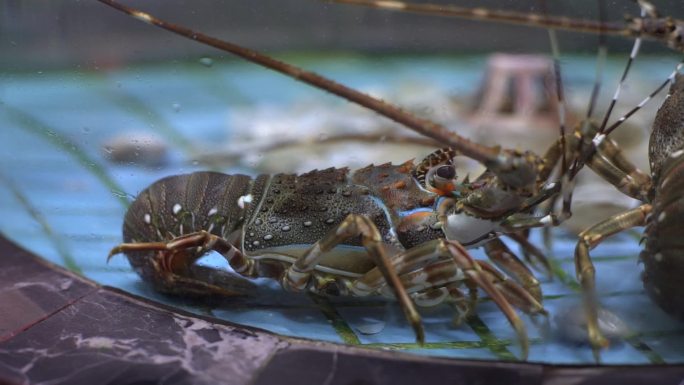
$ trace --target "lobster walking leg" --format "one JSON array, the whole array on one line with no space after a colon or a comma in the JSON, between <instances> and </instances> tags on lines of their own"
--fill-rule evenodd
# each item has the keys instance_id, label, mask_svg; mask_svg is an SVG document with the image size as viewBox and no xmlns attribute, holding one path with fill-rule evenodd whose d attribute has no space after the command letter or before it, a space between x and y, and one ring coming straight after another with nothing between
<instances>
[{"instance_id":1,"label":"lobster walking leg","mask_svg":"<svg viewBox=\"0 0 684 385\"><path fill-rule=\"evenodd\" d=\"M294 291L300 291L307 287L313 271L323 255L344 241L355 236L361 235L363 245L374 261L383 278L393 289L397 299L404 312L407 319L413 328L419 343L424 343L424 332L420 317L413 303L400 279L382 242L382 237L375 224L364 215L350 214L324 237L310 248L285 271L282 278L282 284L284 288Z\"/></svg>"},{"instance_id":2,"label":"lobster walking leg","mask_svg":"<svg viewBox=\"0 0 684 385\"><path fill-rule=\"evenodd\" d=\"M553 275L551 266L545 254L536 246L527 239L527 236L519 232L505 234L518 244L522 248L525 261L537 270L540 264L550 278Z\"/></svg>"},{"instance_id":3,"label":"lobster walking leg","mask_svg":"<svg viewBox=\"0 0 684 385\"><path fill-rule=\"evenodd\" d=\"M536 312L544 312L542 306L532 296L519 286L514 284L519 290L508 291L510 280L503 286L497 287L500 282L505 280L503 276L492 273L496 269L485 263L474 260L458 242L439 239L422 244L397 255L393 260L395 266L401 277L402 283L408 292L416 293L429 288L444 286L460 281L472 282L476 286L483 289L492 299L502 311L518 335L522 348L523 356L527 358L528 350L528 342L527 333L522 321L516 313L509 299L515 297L514 302L519 303L527 302L522 308L529 309L537 309ZM378 269L373 269L358 279L353 283L352 290L359 295L368 295L379 291L385 283Z\"/></svg>"},{"instance_id":4,"label":"lobster walking leg","mask_svg":"<svg viewBox=\"0 0 684 385\"><path fill-rule=\"evenodd\" d=\"M647 217L653 208L649 203L636 208L613 216L597 224L582 232L575 251L575 263L576 275L582 286L584 297L584 306L587 319L588 336L594 352L595 357L598 362L600 348L607 346L608 342L601 333L598 327L598 308L595 289L595 269L588 252L609 236L632 227L645 225Z\"/></svg>"},{"instance_id":5,"label":"lobster walking leg","mask_svg":"<svg viewBox=\"0 0 684 385\"><path fill-rule=\"evenodd\" d=\"M448 291L450 296L453 301L451 302L457 312L453 319L452 323L456 326L461 325L474 311L478 297L478 291L476 286L470 281L466 281L465 284L468 290L468 295L467 299L460 287L460 282L455 282L445 286Z\"/></svg>"},{"instance_id":6,"label":"lobster walking leg","mask_svg":"<svg viewBox=\"0 0 684 385\"><path fill-rule=\"evenodd\" d=\"M204 231L200 231L178 237L165 242L154 242L122 243L111 250L107 260L119 253L126 253L134 266L142 271L141 275L146 280L151 282L159 291L172 294L193 295L211 295L230 296L242 295L246 293L203 281L193 276L191 266L208 251L213 250L218 252L225 257L236 272L243 274L247 271L253 262L243 256L239 250L222 238ZM234 279L238 279L237 275Z\"/></svg>"},{"instance_id":7,"label":"lobster walking leg","mask_svg":"<svg viewBox=\"0 0 684 385\"><path fill-rule=\"evenodd\" d=\"M495 238L484 244L485 251L490 260L497 265L501 269L513 278L540 303L542 299L542 295L539 281L535 278L533 274L517 256L499 239Z\"/></svg>"},{"instance_id":8,"label":"lobster walking leg","mask_svg":"<svg viewBox=\"0 0 684 385\"><path fill-rule=\"evenodd\" d=\"M633 163L626 158L618 144L608 137L602 136L597 142L591 141L597 133L598 127L590 123L587 132L579 133L565 137L569 143L567 147L576 152L570 157L579 160L585 159L586 164L596 173L625 194L638 200L645 201L651 185L651 179L649 175L636 167ZM548 177L552 170L552 166L556 164L561 155L560 139L548 149L544 156L544 166L540 173L541 177ZM589 156L590 151L594 153Z\"/></svg>"}]
</instances>

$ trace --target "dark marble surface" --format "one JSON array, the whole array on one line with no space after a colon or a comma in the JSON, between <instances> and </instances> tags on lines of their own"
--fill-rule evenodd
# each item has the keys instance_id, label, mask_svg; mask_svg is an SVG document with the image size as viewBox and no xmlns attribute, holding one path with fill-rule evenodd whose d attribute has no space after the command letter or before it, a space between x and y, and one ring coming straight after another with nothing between
<instances>
[{"instance_id":1,"label":"dark marble surface","mask_svg":"<svg viewBox=\"0 0 684 385\"><path fill-rule=\"evenodd\" d=\"M94 285L63 271L57 272L54 267L43 263L24 250L18 248L4 238L0 237L0 278L0 342L7 340L24 330L46 319L96 290Z\"/></svg>"},{"instance_id":2,"label":"dark marble surface","mask_svg":"<svg viewBox=\"0 0 684 385\"><path fill-rule=\"evenodd\" d=\"M396 385L418 383L488 384L639 384L647 382L677 385L684 379L684 365L580 367L482 361L437 359L282 337L266 332L194 316L109 288L99 286L42 261L0 236L0 384L259 384L391 384Z\"/></svg>"},{"instance_id":3,"label":"dark marble surface","mask_svg":"<svg viewBox=\"0 0 684 385\"><path fill-rule=\"evenodd\" d=\"M400 357L393 357L364 352L323 351L307 349L290 349L277 353L266 368L258 376L254 384L258 385L279 384L324 384L328 385L375 384L407 385L412 384L489 384L504 383L510 385L541 384L543 366L484 362L448 360L418 359L407 360Z\"/></svg>"}]
</instances>

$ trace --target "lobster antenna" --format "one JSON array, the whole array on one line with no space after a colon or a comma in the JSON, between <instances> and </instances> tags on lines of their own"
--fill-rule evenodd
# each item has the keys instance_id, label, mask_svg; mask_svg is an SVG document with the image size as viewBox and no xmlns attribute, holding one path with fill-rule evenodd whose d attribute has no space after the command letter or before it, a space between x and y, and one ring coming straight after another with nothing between
<instances>
[{"instance_id":1,"label":"lobster antenna","mask_svg":"<svg viewBox=\"0 0 684 385\"><path fill-rule=\"evenodd\" d=\"M641 33L639 33L635 39L631 52L621 77L609 106L605 114L602 122L599 128L598 133L603 134L606 127L607 123L618 100L620 96L621 91L626 79L630 69L640 49L642 41ZM645 17L646 13L645 8L641 7L641 18Z\"/></svg>"},{"instance_id":2,"label":"lobster antenna","mask_svg":"<svg viewBox=\"0 0 684 385\"><path fill-rule=\"evenodd\" d=\"M566 142L565 137L566 129L566 112L560 61L560 48L555 30L548 28L549 41L552 53L556 96L557 100L559 120L560 142L561 152L561 173L565 173L567 169L566 148ZM542 11L545 18L548 15L547 4L545 0L540 0Z\"/></svg>"},{"instance_id":3,"label":"lobster antenna","mask_svg":"<svg viewBox=\"0 0 684 385\"><path fill-rule=\"evenodd\" d=\"M582 136L588 132L600 92L603 76L603 71L607 56L607 46L606 35L601 32L598 36L598 45L597 60L595 78L590 99L585 118L582 122L580 128ZM575 151L575 155L569 172L572 180L579 170L581 160L581 154L583 143L581 139L577 144ZM602 22L606 19L605 1L599 0L598 5L599 20Z\"/></svg>"},{"instance_id":4,"label":"lobster antenna","mask_svg":"<svg viewBox=\"0 0 684 385\"><path fill-rule=\"evenodd\" d=\"M605 31L601 28L598 37L598 44L597 61L595 79L586 116L586 120L589 121L593 115L596 106L602 83L604 66L607 58L607 41ZM599 0L598 2L599 22L603 25L606 19L605 0Z\"/></svg>"},{"instance_id":5,"label":"lobster antenna","mask_svg":"<svg viewBox=\"0 0 684 385\"><path fill-rule=\"evenodd\" d=\"M675 68L665 80L645 98L636 106L629 111L615 122L610 127L606 128L603 135L606 136L608 135L636 112L649 102L652 98L660 92L669 84L673 82L675 77L684 67L684 59L682 59L676 66Z\"/></svg>"},{"instance_id":6,"label":"lobster antenna","mask_svg":"<svg viewBox=\"0 0 684 385\"><path fill-rule=\"evenodd\" d=\"M433 4L417 4L400 1L388 0L325 0L329 2L357 5L388 10L457 18L472 20L495 22L516 25L554 29L588 33L607 33L613 35L630 36L630 31L622 25L615 23L604 24L593 20L574 19L560 16L551 16L512 11L494 10L483 8L470 8L451 5Z\"/></svg>"},{"instance_id":7,"label":"lobster antenna","mask_svg":"<svg viewBox=\"0 0 684 385\"><path fill-rule=\"evenodd\" d=\"M596 134L592 141L591 148L584 154L575 159L569 178L574 179L582 165L592 156L595 154L596 150L606 136L605 131L607 123L620 95L630 69L639 51L642 41L641 34L639 31L635 40L627 62L607 110L604 116ZM642 6L641 11L641 18L645 17L646 13L645 9ZM583 124L589 124L587 120ZM581 140L578 146L582 145Z\"/></svg>"},{"instance_id":8,"label":"lobster antenna","mask_svg":"<svg viewBox=\"0 0 684 385\"><path fill-rule=\"evenodd\" d=\"M673 82L676 75L684 66L684 59L677 64L675 68L665 80L658 86L644 99L610 126L606 128L608 115L607 114L599 130L593 140L593 144L589 150L580 161L584 162L595 153L597 148L605 138L609 134L650 101L656 95L664 89L669 83ZM651 17L658 15L653 5L643 0L637 0L638 5L641 7L641 13L642 17L646 16ZM625 77L636 55L635 50L638 51L637 42L636 40L621 80L616 91L617 96ZM615 104L616 98L615 95L611 102L611 107ZM576 169L572 173L573 178L579 170ZM637 40L641 39L640 35Z\"/></svg>"},{"instance_id":9,"label":"lobster antenna","mask_svg":"<svg viewBox=\"0 0 684 385\"><path fill-rule=\"evenodd\" d=\"M566 127L567 122L566 113L566 102L565 100L560 61L560 49L556 31L550 28L547 28L550 46L552 54L556 95L559 121L561 160L560 173L558 183L562 192L562 207L561 211L563 216L570 216L571 209L572 185L568 182L572 182L567 178L568 164L567 158ZM547 17L548 13L547 4L545 0L540 0L540 4L543 17ZM545 231L545 243L550 246L550 240L549 233Z\"/></svg>"},{"instance_id":10,"label":"lobster antenna","mask_svg":"<svg viewBox=\"0 0 684 385\"><path fill-rule=\"evenodd\" d=\"M167 30L174 33L230 53L322 90L326 91L376 112L419 133L455 148L465 155L491 168L504 169L515 167L517 158L503 154L500 147L487 147L471 141L449 130L445 127L429 120L420 118L398 107L348 87L317 74L277 60L259 52L197 32L187 28L164 21L140 10L123 5L113 0L97 0L141 21Z\"/></svg>"}]
</instances>

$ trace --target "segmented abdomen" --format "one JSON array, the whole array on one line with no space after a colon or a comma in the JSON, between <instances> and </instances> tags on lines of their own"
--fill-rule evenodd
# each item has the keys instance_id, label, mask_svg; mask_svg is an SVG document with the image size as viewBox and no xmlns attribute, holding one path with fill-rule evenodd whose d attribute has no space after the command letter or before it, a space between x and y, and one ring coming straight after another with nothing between
<instances>
[{"instance_id":1,"label":"segmented abdomen","mask_svg":"<svg viewBox=\"0 0 684 385\"><path fill-rule=\"evenodd\" d=\"M170 176L157 181L141 192L129 208L124 218L123 233L124 242L133 243L167 241L184 234L205 230L225 238L238 229L250 214L250 205L239 205L240 197L259 192L265 178L261 176L254 179L244 175L230 175L213 172L195 172L197 173ZM151 256L150 252L127 252L126 254L132 266L144 278L154 278L154 272L150 270Z\"/></svg>"},{"instance_id":2,"label":"segmented abdomen","mask_svg":"<svg viewBox=\"0 0 684 385\"><path fill-rule=\"evenodd\" d=\"M640 256L645 266L643 277L645 290L660 307L679 318L684 319L684 160L683 151L675 151L662 165L658 184L655 188L655 193L653 203L653 209L645 230L645 247Z\"/></svg>"},{"instance_id":3,"label":"segmented abdomen","mask_svg":"<svg viewBox=\"0 0 684 385\"><path fill-rule=\"evenodd\" d=\"M230 175L213 172L198 172L190 174L176 175L164 178L154 183L140 193L125 215L123 234L125 242L147 242L168 240L178 236L202 230L206 230L218 235L227 235L238 227L243 219L245 210L238 205L238 198L250 194L252 178L244 175Z\"/></svg>"}]
</instances>

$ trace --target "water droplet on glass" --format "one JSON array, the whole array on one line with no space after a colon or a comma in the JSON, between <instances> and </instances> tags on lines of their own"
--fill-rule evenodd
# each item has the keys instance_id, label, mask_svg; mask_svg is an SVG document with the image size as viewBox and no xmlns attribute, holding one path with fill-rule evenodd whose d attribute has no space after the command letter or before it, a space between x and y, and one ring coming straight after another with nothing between
<instances>
[{"instance_id":1,"label":"water droplet on glass","mask_svg":"<svg viewBox=\"0 0 684 385\"><path fill-rule=\"evenodd\" d=\"M199 60L200 64L204 65L204 66L209 68L213 66L213 59L212 59L208 57L204 57Z\"/></svg>"},{"instance_id":2,"label":"water droplet on glass","mask_svg":"<svg viewBox=\"0 0 684 385\"><path fill-rule=\"evenodd\" d=\"M181 104L179 103L174 103L173 102L172 107L174 111L175 112L179 112L181 109Z\"/></svg>"},{"instance_id":3,"label":"water droplet on glass","mask_svg":"<svg viewBox=\"0 0 684 385\"><path fill-rule=\"evenodd\" d=\"M128 196L125 192L116 190L111 190L111 192L115 197L120 198L127 198Z\"/></svg>"},{"instance_id":4,"label":"water droplet on glass","mask_svg":"<svg viewBox=\"0 0 684 385\"><path fill-rule=\"evenodd\" d=\"M105 152L109 154L112 154L113 150L113 147L109 146L105 146L104 149Z\"/></svg>"},{"instance_id":5,"label":"water droplet on glass","mask_svg":"<svg viewBox=\"0 0 684 385\"><path fill-rule=\"evenodd\" d=\"M84 134L88 134L92 131L91 130L89 127L85 126L83 128L82 126L82 131Z\"/></svg>"},{"instance_id":6,"label":"water droplet on glass","mask_svg":"<svg viewBox=\"0 0 684 385\"><path fill-rule=\"evenodd\" d=\"M356 329L359 332L364 335L373 335L382 332L386 325L386 321L368 321L365 323L357 326Z\"/></svg>"}]
</instances>

